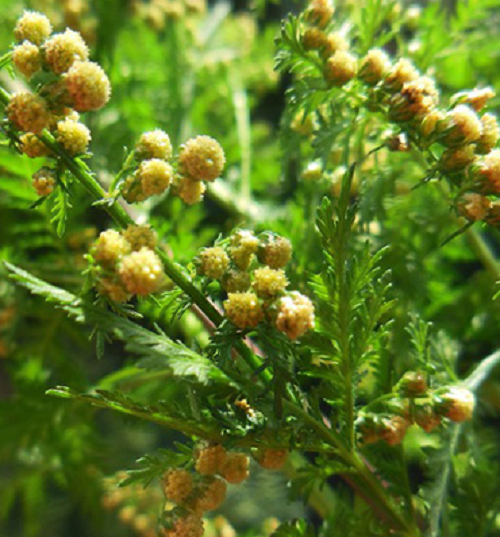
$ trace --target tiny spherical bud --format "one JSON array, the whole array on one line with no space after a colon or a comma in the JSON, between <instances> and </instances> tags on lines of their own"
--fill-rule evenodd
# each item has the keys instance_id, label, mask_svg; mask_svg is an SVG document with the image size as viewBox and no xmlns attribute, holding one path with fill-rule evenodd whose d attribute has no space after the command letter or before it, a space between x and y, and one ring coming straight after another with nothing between
<instances>
[{"instance_id":1,"label":"tiny spherical bud","mask_svg":"<svg viewBox=\"0 0 500 537\"><path fill-rule=\"evenodd\" d=\"M327 82L333 86L343 86L355 77L357 72L357 59L350 53L343 51L338 51L326 61L324 76Z\"/></svg>"},{"instance_id":2,"label":"tiny spherical bud","mask_svg":"<svg viewBox=\"0 0 500 537\"><path fill-rule=\"evenodd\" d=\"M277 329L287 335L290 339L295 340L314 327L315 320L314 307L310 299L298 292L293 292L288 295L281 298L278 305L278 313L276 319L276 325Z\"/></svg>"},{"instance_id":3,"label":"tiny spherical bud","mask_svg":"<svg viewBox=\"0 0 500 537\"><path fill-rule=\"evenodd\" d=\"M140 182L142 191L147 198L164 192L170 185L173 178L173 170L172 166L163 160L157 159L149 159L141 163L136 173L136 177Z\"/></svg>"},{"instance_id":4,"label":"tiny spherical bud","mask_svg":"<svg viewBox=\"0 0 500 537\"><path fill-rule=\"evenodd\" d=\"M446 114L444 121L439 125L440 135L440 139L444 145L450 146L463 144L476 141L480 138L482 131L482 125L480 120L475 111L466 105L458 105Z\"/></svg>"},{"instance_id":5,"label":"tiny spherical bud","mask_svg":"<svg viewBox=\"0 0 500 537\"><path fill-rule=\"evenodd\" d=\"M143 133L136 145L135 150L135 156L137 160L159 159L166 160L170 159L172 156L172 147L170 139L167 133L159 129L157 129L152 131Z\"/></svg>"},{"instance_id":6,"label":"tiny spherical bud","mask_svg":"<svg viewBox=\"0 0 500 537\"><path fill-rule=\"evenodd\" d=\"M21 18L17 22L14 32L15 39L19 42L26 40L37 45L41 45L45 39L49 37L52 31L52 26L49 20L45 15L31 11L25 11Z\"/></svg>"},{"instance_id":7,"label":"tiny spherical bud","mask_svg":"<svg viewBox=\"0 0 500 537\"><path fill-rule=\"evenodd\" d=\"M439 164L442 170L446 172L455 172L463 170L471 163L475 160L475 150L474 146L469 144L464 146L452 147L445 150L440 157Z\"/></svg>"},{"instance_id":8,"label":"tiny spherical bud","mask_svg":"<svg viewBox=\"0 0 500 537\"><path fill-rule=\"evenodd\" d=\"M475 403L475 399L473 393L468 389L460 387L451 387L446 393L440 396L442 402L437 405L437 409L442 415L455 422L463 422L471 419L473 414Z\"/></svg>"},{"instance_id":9,"label":"tiny spherical bud","mask_svg":"<svg viewBox=\"0 0 500 537\"><path fill-rule=\"evenodd\" d=\"M192 179L200 181L212 181L219 177L224 169L225 161L224 151L218 142L214 139L208 136L198 136L187 141L182 147L179 156L179 165Z\"/></svg>"},{"instance_id":10,"label":"tiny spherical bud","mask_svg":"<svg viewBox=\"0 0 500 537\"><path fill-rule=\"evenodd\" d=\"M246 399L242 399L235 402L235 407L239 409L245 413L249 418L254 418L256 417L256 413L255 411L250 405Z\"/></svg>"},{"instance_id":11,"label":"tiny spherical bud","mask_svg":"<svg viewBox=\"0 0 500 537\"><path fill-rule=\"evenodd\" d=\"M271 268L275 269L284 268L291 259L292 253L292 246L290 241L286 238L272 234L271 235L267 235L260 241L259 245L258 254L257 252L259 262L266 265Z\"/></svg>"},{"instance_id":12,"label":"tiny spherical bud","mask_svg":"<svg viewBox=\"0 0 500 537\"><path fill-rule=\"evenodd\" d=\"M371 86L375 85L383 79L389 71L391 67L391 63L388 55L383 51L379 49L371 49L362 60L358 76L362 81Z\"/></svg>"},{"instance_id":13,"label":"tiny spherical bud","mask_svg":"<svg viewBox=\"0 0 500 537\"><path fill-rule=\"evenodd\" d=\"M203 521L198 515L193 513L178 517L174 521L171 528L165 528L161 530L161 537L203 537L204 530Z\"/></svg>"},{"instance_id":14,"label":"tiny spherical bud","mask_svg":"<svg viewBox=\"0 0 500 537\"><path fill-rule=\"evenodd\" d=\"M174 192L182 201L188 205L192 205L201 202L204 196L206 190L206 186L203 182L192 179L187 176L178 175L176 178Z\"/></svg>"},{"instance_id":15,"label":"tiny spherical bud","mask_svg":"<svg viewBox=\"0 0 500 537\"><path fill-rule=\"evenodd\" d=\"M427 138L433 136L438 129L439 131L439 123L445 119L445 113L437 109L433 109L426 114L423 118L419 126L420 133Z\"/></svg>"},{"instance_id":16,"label":"tiny spherical bud","mask_svg":"<svg viewBox=\"0 0 500 537\"><path fill-rule=\"evenodd\" d=\"M452 99L452 105L463 104L468 104L477 112L481 111L485 107L489 100L495 97L495 92L490 88L478 88L471 91L458 93Z\"/></svg>"},{"instance_id":17,"label":"tiny spherical bud","mask_svg":"<svg viewBox=\"0 0 500 537\"><path fill-rule=\"evenodd\" d=\"M135 225L129 225L123 233L123 237L129 244L132 251L138 251L145 247L152 250L156 247L157 241L157 234L152 228L146 225L141 226Z\"/></svg>"},{"instance_id":18,"label":"tiny spherical bud","mask_svg":"<svg viewBox=\"0 0 500 537\"><path fill-rule=\"evenodd\" d=\"M427 390L427 383L424 373L411 371L405 374L399 383L399 389L403 397L414 397L420 395L425 394Z\"/></svg>"},{"instance_id":19,"label":"tiny spherical bud","mask_svg":"<svg viewBox=\"0 0 500 537\"><path fill-rule=\"evenodd\" d=\"M41 70L42 66L42 59L40 49L35 45L27 41L15 47L13 51L13 62L18 71L28 79Z\"/></svg>"},{"instance_id":20,"label":"tiny spherical bud","mask_svg":"<svg viewBox=\"0 0 500 537\"><path fill-rule=\"evenodd\" d=\"M410 61L402 57L391 69L384 80L384 88L393 92L397 92L401 90L404 84L416 80L419 76L418 71Z\"/></svg>"},{"instance_id":21,"label":"tiny spherical bud","mask_svg":"<svg viewBox=\"0 0 500 537\"><path fill-rule=\"evenodd\" d=\"M229 293L228 298L224 303L224 308L228 319L236 326L241 329L252 328L256 327L263 318L264 315L262 307L257 296L253 293L249 292L243 293Z\"/></svg>"},{"instance_id":22,"label":"tiny spherical bud","mask_svg":"<svg viewBox=\"0 0 500 537\"><path fill-rule=\"evenodd\" d=\"M251 231L245 230L238 230L232 234L230 242L229 254L232 260L239 269L246 270L250 264L253 256L257 252L259 245L259 241Z\"/></svg>"},{"instance_id":23,"label":"tiny spherical bud","mask_svg":"<svg viewBox=\"0 0 500 537\"><path fill-rule=\"evenodd\" d=\"M462 195L457 201L456 205L458 214L463 217L468 219L470 221L477 221L485 219L491 206L490 200L485 196L475 193L470 192Z\"/></svg>"},{"instance_id":24,"label":"tiny spherical bud","mask_svg":"<svg viewBox=\"0 0 500 537\"><path fill-rule=\"evenodd\" d=\"M37 94L26 92L21 92L12 96L6 109L8 118L16 128L22 131L36 134L40 134L48 125L50 120L50 115L45 100Z\"/></svg>"},{"instance_id":25,"label":"tiny spherical bud","mask_svg":"<svg viewBox=\"0 0 500 537\"><path fill-rule=\"evenodd\" d=\"M309 163L306 168L302 173L301 178L306 181L316 181L322 178L323 174L323 168L320 162L316 161Z\"/></svg>"},{"instance_id":26,"label":"tiny spherical bud","mask_svg":"<svg viewBox=\"0 0 500 537\"><path fill-rule=\"evenodd\" d=\"M45 145L36 135L29 133L23 134L20 138L21 143L20 150L30 158L37 158L47 156L50 154L50 150Z\"/></svg>"},{"instance_id":27,"label":"tiny spherical bud","mask_svg":"<svg viewBox=\"0 0 500 537\"><path fill-rule=\"evenodd\" d=\"M481 117L482 130L482 134L477 143L477 148L478 152L485 154L492 150L496 145L499 139L500 135L500 130L497 119L493 114L487 113Z\"/></svg>"},{"instance_id":28,"label":"tiny spherical bud","mask_svg":"<svg viewBox=\"0 0 500 537\"><path fill-rule=\"evenodd\" d=\"M471 174L476 184L484 194L500 194L500 149L494 149L471 166Z\"/></svg>"},{"instance_id":29,"label":"tiny spherical bud","mask_svg":"<svg viewBox=\"0 0 500 537\"><path fill-rule=\"evenodd\" d=\"M433 430L441 424L441 417L435 413L431 405L425 404L427 405L419 405L415 407L415 421L419 427L428 433L432 432Z\"/></svg>"},{"instance_id":30,"label":"tiny spherical bud","mask_svg":"<svg viewBox=\"0 0 500 537\"><path fill-rule=\"evenodd\" d=\"M127 177L123 183L120 188L123 198L129 203L136 203L141 202L147 199L149 197L143 191L141 182L137 176L137 174L134 174Z\"/></svg>"},{"instance_id":31,"label":"tiny spherical bud","mask_svg":"<svg viewBox=\"0 0 500 537\"><path fill-rule=\"evenodd\" d=\"M167 472L162 479L161 485L166 498L171 501L181 505L188 499L193 489L193 477L188 471L181 469L174 469Z\"/></svg>"},{"instance_id":32,"label":"tiny spherical bud","mask_svg":"<svg viewBox=\"0 0 500 537\"><path fill-rule=\"evenodd\" d=\"M406 24L410 29L415 30L418 25L422 11L420 6L415 5L408 8L406 12L406 21L405 19Z\"/></svg>"},{"instance_id":33,"label":"tiny spherical bud","mask_svg":"<svg viewBox=\"0 0 500 537\"><path fill-rule=\"evenodd\" d=\"M393 121L409 121L415 118L425 117L434 107L437 103L438 97L438 93L433 80L428 77L420 77L412 81L404 84L401 92L394 95L391 99L389 105L389 118Z\"/></svg>"},{"instance_id":34,"label":"tiny spherical bud","mask_svg":"<svg viewBox=\"0 0 500 537\"><path fill-rule=\"evenodd\" d=\"M225 464L222 470L222 475L228 483L235 484L239 484L249 477L249 467L250 459L245 453L229 453Z\"/></svg>"},{"instance_id":35,"label":"tiny spherical bud","mask_svg":"<svg viewBox=\"0 0 500 537\"><path fill-rule=\"evenodd\" d=\"M233 293L244 292L248 290L251 284L251 280L250 276L248 272L236 269L229 269L224 275L221 282L222 286L227 293Z\"/></svg>"},{"instance_id":36,"label":"tiny spherical bud","mask_svg":"<svg viewBox=\"0 0 500 537\"><path fill-rule=\"evenodd\" d=\"M95 260L99 263L105 266L112 267L124 256L130 253L130 245L118 231L112 229L101 232L93 247L92 253Z\"/></svg>"},{"instance_id":37,"label":"tiny spherical bud","mask_svg":"<svg viewBox=\"0 0 500 537\"><path fill-rule=\"evenodd\" d=\"M271 470L279 470L283 467L287 460L289 453L288 449L282 449L267 448L263 449L259 449L255 454L256 460L261 467Z\"/></svg>"},{"instance_id":38,"label":"tiny spherical bud","mask_svg":"<svg viewBox=\"0 0 500 537\"><path fill-rule=\"evenodd\" d=\"M82 123L78 123L70 119L68 119L57 123L57 131L55 135L57 140L68 153L72 156L86 153L91 139L90 130L84 125Z\"/></svg>"},{"instance_id":39,"label":"tiny spherical bud","mask_svg":"<svg viewBox=\"0 0 500 537\"><path fill-rule=\"evenodd\" d=\"M125 524L131 524L137 513L137 508L132 505L128 505L124 507L119 511L118 516L121 522Z\"/></svg>"},{"instance_id":40,"label":"tiny spherical bud","mask_svg":"<svg viewBox=\"0 0 500 537\"><path fill-rule=\"evenodd\" d=\"M356 430L359 432L362 445L367 445L375 443L380 440L379 431L380 428L377 419L372 415L362 415L358 417L355 423Z\"/></svg>"},{"instance_id":41,"label":"tiny spherical bud","mask_svg":"<svg viewBox=\"0 0 500 537\"><path fill-rule=\"evenodd\" d=\"M388 445L392 446L400 444L403 440L407 429L409 425L408 421L401 416L393 416L391 419L382 419L382 425L381 429L379 433L381 437Z\"/></svg>"},{"instance_id":42,"label":"tiny spherical bud","mask_svg":"<svg viewBox=\"0 0 500 537\"><path fill-rule=\"evenodd\" d=\"M290 127L293 131L303 136L308 136L312 134L317 127L316 121L314 119L312 114L310 113L306 115L306 110L300 110L294 117L291 122Z\"/></svg>"},{"instance_id":43,"label":"tiny spherical bud","mask_svg":"<svg viewBox=\"0 0 500 537\"><path fill-rule=\"evenodd\" d=\"M305 30L302 36L302 42L304 49L309 50L319 50L325 46L327 37L323 31L318 28L314 27L310 27Z\"/></svg>"},{"instance_id":44,"label":"tiny spherical bud","mask_svg":"<svg viewBox=\"0 0 500 537\"><path fill-rule=\"evenodd\" d=\"M252 286L256 294L261 298L268 298L275 297L283 293L288 285L288 281L286 277L285 272L281 269L272 269L268 267L257 268L253 273L254 279Z\"/></svg>"},{"instance_id":45,"label":"tiny spherical bud","mask_svg":"<svg viewBox=\"0 0 500 537\"><path fill-rule=\"evenodd\" d=\"M198 270L199 274L218 280L222 278L229 264L229 258L228 256L222 247L213 247L209 248L205 248L200 254L198 260Z\"/></svg>"},{"instance_id":46,"label":"tiny spherical bud","mask_svg":"<svg viewBox=\"0 0 500 537\"><path fill-rule=\"evenodd\" d=\"M46 60L51 70L56 74L61 74L67 72L76 61L83 61L88 59L89 53L88 48L80 34L70 29L66 29L64 33L57 34L51 37L44 45L45 55Z\"/></svg>"},{"instance_id":47,"label":"tiny spherical bud","mask_svg":"<svg viewBox=\"0 0 500 537\"><path fill-rule=\"evenodd\" d=\"M349 43L345 37L341 34L337 32L327 34L325 42L321 51L321 54L324 59L328 59L331 55L332 56L338 51L345 52L349 50Z\"/></svg>"},{"instance_id":48,"label":"tiny spherical bud","mask_svg":"<svg viewBox=\"0 0 500 537\"><path fill-rule=\"evenodd\" d=\"M47 167L43 167L33 175L33 185L36 191L39 196L46 196L51 194L54 190L57 184L56 175L55 171Z\"/></svg>"},{"instance_id":49,"label":"tiny spherical bud","mask_svg":"<svg viewBox=\"0 0 500 537\"><path fill-rule=\"evenodd\" d=\"M307 8L305 12L305 17L306 21L312 24L317 26L322 29L326 28L333 16L334 12L334 8L332 2L329 0L312 0Z\"/></svg>"},{"instance_id":50,"label":"tiny spherical bud","mask_svg":"<svg viewBox=\"0 0 500 537\"><path fill-rule=\"evenodd\" d=\"M195 467L197 472L205 476L212 476L221 472L226 462L227 457L227 453L224 447L220 444L211 444L209 445L202 445L195 450Z\"/></svg>"},{"instance_id":51,"label":"tiny spherical bud","mask_svg":"<svg viewBox=\"0 0 500 537\"><path fill-rule=\"evenodd\" d=\"M196 501L196 509L199 509L203 511L209 511L214 510L221 506L225 499L227 491L227 485L225 480L219 477L214 476L209 478L203 486L200 494Z\"/></svg>"},{"instance_id":52,"label":"tiny spherical bud","mask_svg":"<svg viewBox=\"0 0 500 537\"><path fill-rule=\"evenodd\" d=\"M164 284L165 278L162 262L155 252L147 248L142 249L124 256L119 266L118 272L121 280L128 292L134 294L144 296L159 291Z\"/></svg>"},{"instance_id":53,"label":"tiny spherical bud","mask_svg":"<svg viewBox=\"0 0 500 537\"><path fill-rule=\"evenodd\" d=\"M109 80L103 69L98 64L87 61L75 61L66 74L65 79L66 86L74 107L79 112L84 112L97 110L103 107L109 100L111 92L111 88Z\"/></svg>"},{"instance_id":54,"label":"tiny spherical bud","mask_svg":"<svg viewBox=\"0 0 500 537\"><path fill-rule=\"evenodd\" d=\"M131 298L131 294L127 292L127 291L120 282L112 278L100 278L97 282L96 287L99 294L108 298L114 302L118 303L122 303L126 302Z\"/></svg>"}]
</instances>

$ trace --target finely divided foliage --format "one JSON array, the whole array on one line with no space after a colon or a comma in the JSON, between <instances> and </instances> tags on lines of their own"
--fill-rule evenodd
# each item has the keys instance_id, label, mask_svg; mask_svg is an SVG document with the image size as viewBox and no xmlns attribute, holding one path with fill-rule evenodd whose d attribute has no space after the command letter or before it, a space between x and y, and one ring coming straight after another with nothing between
<instances>
[{"instance_id":1,"label":"finely divided foliage","mask_svg":"<svg viewBox=\"0 0 500 537\"><path fill-rule=\"evenodd\" d=\"M0 358L6 358L6 382L0 390L0 489L7 491L0 507L0 530L32 537L62 531L75 505L96 515L94 526L82 524L82 535L120 535L120 525L143 537L231 537L236 533L276 537L381 536L430 537L460 535L490 537L499 534L498 435L490 423L498 417L495 374L500 358L494 340L500 316L494 286L500 268L494 253L500 220L500 129L495 115L486 109L496 104L495 90L475 81L497 82L494 61L462 62L455 70L456 43L492 50L484 31L500 17L490 1L462 2L446 17L437 5L405 7L391 0L348 1L310 0L300 13L288 13L279 27L258 18L268 5L258 1L257 13L233 13L225 1L209 7L201 0L154 0L123 5L115 0L103 7L82 2L46 2L47 14L26 10L11 26L15 42L0 60L0 209L6 220L0 231ZM268 103L278 87L278 72L287 84L280 122ZM313 517L296 502L289 510L282 501L287 480L290 500L311 506ZM12 85L4 74L9 70L19 81ZM102 509L118 515L103 522ZM23 522L15 519L22 504Z\"/></svg>"}]
</instances>

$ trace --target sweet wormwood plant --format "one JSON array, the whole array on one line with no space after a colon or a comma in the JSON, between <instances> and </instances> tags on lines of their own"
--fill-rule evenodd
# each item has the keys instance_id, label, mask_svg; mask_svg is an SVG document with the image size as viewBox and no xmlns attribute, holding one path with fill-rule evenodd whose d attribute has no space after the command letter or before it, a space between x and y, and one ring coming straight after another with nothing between
<instances>
[{"instance_id":1,"label":"sweet wormwood plant","mask_svg":"<svg viewBox=\"0 0 500 537\"><path fill-rule=\"evenodd\" d=\"M90 415L85 414L78 429L58 403L48 441L37 457L62 451L47 464L71 490L83 479L95 481L105 509L119 509L119 520L144 536L201 537L206 529L226 535L231 528L204 515L223 506L229 485L243 484L258 465L266 470L283 470L291 482L291 494L304 498L318 516L285 522L271 530L276 537L324 535L380 536L497 535L499 531L495 447L488 433L471 427L478 391L500 360L498 351L483 360L464 378L457 377L454 346L420 317L402 310L412 292L391 284L400 267L390 254L398 249L371 225L366 199L381 197L367 185L357 201L360 177L383 175L378 161L400 152L425 172L409 197L431 187L454 213L444 215L452 232L439 237L440 244L467 238L473 251L493 277L499 275L496 260L476 228L480 221L494 229L499 220L500 170L499 129L495 116L482 110L495 95L491 88L459 92L446 101L431 75L423 75L407 57L394 57L380 48L397 38L398 18L394 3L372 0L358 11L348 4L338 11L326 0L313 0L302 13L286 18L277 41L276 70L293 75L282 125L283 164L287 175L298 165L303 185L289 209L295 214L291 227L275 216L275 228L254 222L259 231L238 227L203 248L184 266L172 260L181 253L166 246L172 238L135 219L136 207L169 197L183 201L183 216L203 202L205 191L221 204L227 204L220 186L228 158L219 140L201 133L178 142L180 129L171 135L159 128L142 133L105 190L87 162L92 131L80 121L80 114L101 110L111 101L112 85L103 67L92 61L81 33L70 28L54 34L50 20L40 12L26 11L15 24L13 49L0 60L1 68L11 68L24 77L24 88L12 94L0 86L4 118L1 133L11 150L45 162L31 178L38 197L32 208L48 212L60 238L65 234L82 191L113 221L86 249L84 275L71 292L40 264L32 272L5 261L11 280L43 299L72 320L91 328L99 356L105 359L117 340L135 361L98 380L89 391L75 389L81 383L73 373L74 387L54 386L46 394L113 411L181 433L183 441L142 456L134 469L103 478L97 459L86 452ZM168 16L177 24L182 14L155 2L137 10L160 33ZM190 345L187 333L177 342L172 318L184 323L189 313L203 323ZM252 223L255 206L248 198L247 182L241 183L245 204L232 204L232 212ZM247 140L248 123L237 104L236 111L240 140ZM26 503L41 488L41 480L27 481ZM186 13L204 14L200 2L185 2ZM20 369L19 386L41 372ZM241 173L248 179L248 152L241 158ZM334 195L321 198L321 190L327 181ZM34 466L38 459L26 449L25 459ZM11 493L5 511L16 500ZM172 389L163 392L165 378ZM36 525L25 534L38 534Z\"/></svg>"}]
</instances>

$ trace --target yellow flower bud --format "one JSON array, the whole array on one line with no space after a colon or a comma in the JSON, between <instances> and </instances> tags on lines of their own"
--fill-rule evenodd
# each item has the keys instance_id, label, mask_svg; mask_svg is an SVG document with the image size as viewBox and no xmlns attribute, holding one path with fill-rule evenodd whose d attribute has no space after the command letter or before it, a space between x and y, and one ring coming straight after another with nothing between
<instances>
[{"instance_id":1,"label":"yellow flower bud","mask_svg":"<svg viewBox=\"0 0 500 537\"><path fill-rule=\"evenodd\" d=\"M26 40L37 45L41 45L45 39L49 37L52 31L52 26L49 20L45 15L31 11L25 11L21 18L18 21L14 31L15 39L19 42Z\"/></svg>"},{"instance_id":2,"label":"yellow flower bud","mask_svg":"<svg viewBox=\"0 0 500 537\"><path fill-rule=\"evenodd\" d=\"M42 66L42 59L39 47L27 41L15 47L13 51L13 62L18 71L28 79L41 70Z\"/></svg>"},{"instance_id":3,"label":"yellow flower bud","mask_svg":"<svg viewBox=\"0 0 500 537\"><path fill-rule=\"evenodd\" d=\"M46 60L51 70L56 74L61 74L67 72L72 65L77 61L83 61L88 59L89 53L88 48L80 34L70 29L66 29L64 33L54 35L44 44L45 56Z\"/></svg>"}]
</instances>

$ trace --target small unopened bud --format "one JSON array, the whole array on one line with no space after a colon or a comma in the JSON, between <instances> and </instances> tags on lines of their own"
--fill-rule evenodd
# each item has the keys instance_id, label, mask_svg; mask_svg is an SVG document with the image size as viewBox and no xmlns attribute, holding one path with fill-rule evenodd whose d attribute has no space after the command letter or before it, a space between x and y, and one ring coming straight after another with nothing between
<instances>
[{"instance_id":1,"label":"small unopened bud","mask_svg":"<svg viewBox=\"0 0 500 537\"><path fill-rule=\"evenodd\" d=\"M52 31L52 26L48 18L43 14L32 11L25 11L21 18L17 22L14 32L15 39L19 42L26 40L37 45L41 45L45 39L49 37Z\"/></svg>"},{"instance_id":2,"label":"small unopened bud","mask_svg":"<svg viewBox=\"0 0 500 537\"><path fill-rule=\"evenodd\" d=\"M39 196L47 196L53 192L57 184L56 175L55 171L47 167L43 167L33 175L33 185L36 191Z\"/></svg>"},{"instance_id":3,"label":"small unopened bud","mask_svg":"<svg viewBox=\"0 0 500 537\"><path fill-rule=\"evenodd\" d=\"M249 465L250 461L248 456L243 453L229 453L227 457L226 462L222 470L222 475L230 484L239 484L249 477Z\"/></svg>"},{"instance_id":4,"label":"small unopened bud","mask_svg":"<svg viewBox=\"0 0 500 537\"><path fill-rule=\"evenodd\" d=\"M415 411L415 421L425 432L429 433L441 424L441 417L435 413L433 407L428 404L416 406Z\"/></svg>"},{"instance_id":5,"label":"small unopened bud","mask_svg":"<svg viewBox=\"0 0 500 537\"><path fill-rule=\"evenodd\" d=\"M258 450L254 454L258 464L264 468L271 470L279 470L283 467L287 460L290 452L286 449L265 448Z\"/></svg>"},{"instance_id":6,"label":"small unopened bud","mask_svg":"<svg viewBox=\"0 0 500 537\"><path fill-rule=\"evenodd\" d=\"M216 140L208 136L198 136L187 141L182 147L179 157L179 165L192 179L200 181L213 181L221 175L225 164L225 157L223 149Z\"/></svg>"},{"instance_id":7,"label":"small unopened bud","mask_svg":"<svg viewBox=\"0 0 500 537\"><path fill-rule=\"evenodd\" d=\"M456 206L459 215L471 221L477 221L485 219L489 211L491 204L490 200L485 196L475 193L470 192L463 194L457 201Z\"/></svg>"},{"instance_id":8,"label":"small unopened bud","mask_svg":"<svg viewBox=\"0 0 500 537\"><path fill-rule=\"evenodd\" d=\"M305 50L319 50L325 46L327 37L323 31L318 28L314 27L310 27L305 30L302 36L302 44Z\"/></svg>"},{"instance_id":9,"label":"small unopened bud","mask_svg":"<svg viewBox=\"0 0 500 537\"><path fill-rule=\"evenodd\" d=\"M479 88L471 91L458 93L452 99L452 104L456 105L461 104L468 104L477 112L481 111L488 102L490 100L495 97L495 93L493 89L489 88Z\"/></svg>"},{"instance_id":10,"label":"small unopened bud","mask_svg":"<svg viewBox=\"0 0 500 537\"><path fill-rule=\"evenodd\" d=\"M440 396L441 402L437 406L438 411L444 416L455 422L462 422L471 419L472 417L475 404L475 399L473 393L468 389L460 387L451 387L446 393Z\"/></svg>"},{"instance_id":11,"label":"small unopened bud","mask_svg":"<svg viewBox=\"0 0 500 537\"><path fill-rule=\"evenodd\" d=\"M494 149L486 155L471 165L471 175L475 183L482 193L487 194L500 194L500 149Z\"/></svg>"},{"instance_id":12,"label":"small unopened bud","mask_svg":"<svg viewBox=\"0 0 500 537\"><path fill-rule=\"evenodd\" d=\"M492 150L496 145L500 137L500 128L496 117L493 114L487 113L481 117L482 133L477 143L477 148L478 152L485 154Z\"/></svg>"},{"instance_id":13,"label":"small unopened bud","mask_svg":"<svg viewBox=\"0 0 500 537\"><path fill-rule=\"evenodd\" d=\"M384 51L377 49L371 49L362 60L358 76L365 83L372 86L380 82L389 71L391 67L391 63L388 55Z\"/></svg>"},{"instance_id":14,"label":"small unopened bud","mask_svg":"<svg viewBox=\"0 0 500 537\"><path fill-rule=\"evenodd\" d=\"M167 160L172 157L172 146L168 134L159 129L157 129L152 131L143 133L136 145L135 150L135 155L137 160L160 159Z\"/></svg>"},{"instance_id":15,"label":"small unopened bud","mask_svg":"<svg viewBox=\"0 0 500 537\"><path fill-rule=\"evenodd\" d=\"M229 293L228 298L224 303L224 307L226 315L231 322L240 329L253 328L257 326L259 322L263 319L264 313L258 297L254 293L246 292L244 293Z\"/></svg>"},{"instance_id":16,"label":"small unopened bud","mask_svg":"<svg viewBox=\"0 0 500 537\"><path fill-rule=\"evenodd\" d=\"M342 51L338 51L326 61L324 74L325 78L328 83L333 86L343 86L355 77L357 72L357 58L348 52Z\"/></svg>"},{"instance_id":17,"label":"small unopened bud","mask_svg":"<svg viewBox=\"0 0 500 537\"><path fill-rule=\"evenodd\" d=\"M424 373L411 371L405 374L399 383L399 389L403 397L413 397L421 395L426 393L427 389L427 383Z\"/></svg>"},{"instance_id":18,"label":"small unopened bud","mask_svg":"<svg viewBox=\"0 0 500 537\"><path fill-rule=\"evenodd\" d=\"M440 133L440 139L443 144L448 146L464 144L476 141L480 138L482 131L482 125L480 120L475 111L466 105L459 105L446 114L445 118L441 123L439 127Z\"/></svg>"},{"instance_id":19,"label":"small unopened bud","mask_svg":"<svg viewBox=\"0 0 500 537\"><path fill-rule=\"evenodd\" d=\"M28 79L41 70L42 66L42 59L39 47L27 41L15 47L13 51L13 62L18 71Z\"/></svg>"},{"instance_id":20,"label":"small unopened bud","mask_svg":"<svg viewBox=\"0 0 500 537\"><path fill-rule=\"evenodd\" d=\"M213 279L218 280L222 278L229 264L229 258L228 256L222 247L212 247L210 248L205 248L199 255L197 262L199 275L200 274Z\"/></svg>"},{"instance_id":21,"label":"small unopened bud","mask_svg":"<svg viewBox=\"0 0 500 537\"><path fill-rule=\"evenodd\" d=\"M284 268L291 259L292 253L292 247L291 243L287 238L272 234L267 234L260 240L257 254L259 262L268 266L274 269Z\"/></svg>"},{"instance_id":22,"label":"small unopened bud","mask_svg":"<svg viewBox=\"0 0 500 537\"><path fill-rule=\"evenodd\" d=\"M419 72L409 60L402 58L391 68L384 81L384 88L392 92L400 91L405 83L411 82L415 80L419 77Z\"/></svg>"},{"instance_id":23,"label":"small unopened bud","mask_svg":"<svg viewBox=\"0 0 500 537\"><path fill-rule=\"evenodd\" d=\"M311 0L311 1L305 12L305 17L306 21L312 24L317 26L322 29L326 28L333 16L334 12L334 8L332 2L329 0Z\"/></svg>"},{"instance_id":24,"label":"small unopened bud","mask_svg":"<svg viewBox=\"0 0 500 537\"><path fill-rule=\"evenodd\" d=\"M407 429L409 425L408 421L401 416L394 416L389 419L383 419L381 429L379 433L381 437L388 445L392 446L400 444L403 440Z\"/></svg>"},{"instance_id":25,"label":"small unopened bud","mask_svg":"<svg viewBox=\"0 0 500 537\"><path fill-rule=\"evenodd\" d=\"M310 299L298 292L293 292L288 295L281 298L278 304L278 313L276 319L276 325L277 329L287 335L290 339L295 340L314 327L315 322L314 307Z\"/></svg>"},{"instance_id":26,"label":"small unopened bud","mask_svg":"<svg viewBox=\"0 0 500 537\"><path fill-rule=\"evenodd\" d=\"M464 146L452 147L445 150L440 157L439 164L442 170L446 172L455 172L463 170L471 163L475 160L475 149L473 145L469 144Z\"/></svg>"}]
</instances>

